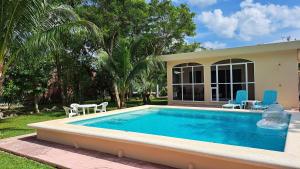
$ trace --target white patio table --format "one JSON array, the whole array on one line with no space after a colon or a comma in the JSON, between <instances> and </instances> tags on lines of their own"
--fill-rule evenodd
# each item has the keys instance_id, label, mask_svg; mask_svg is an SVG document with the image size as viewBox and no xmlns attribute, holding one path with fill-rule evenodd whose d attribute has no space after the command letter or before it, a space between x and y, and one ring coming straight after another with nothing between
<instances>
[{"instance_id":1,"label":"white patio table","mask_svg":"<svg viewBox=\"0 0 300 169\"><path fill-rule=\"evenodd\" d=\"M96 110L97 104L84 104L82 105L78 105L78 108L82 108L83 112L83 115L85 115L85 109L87 109L87 113L89 113L89 108L94 108L94 113L96 113Z\"/></svg>"}]
</instances>

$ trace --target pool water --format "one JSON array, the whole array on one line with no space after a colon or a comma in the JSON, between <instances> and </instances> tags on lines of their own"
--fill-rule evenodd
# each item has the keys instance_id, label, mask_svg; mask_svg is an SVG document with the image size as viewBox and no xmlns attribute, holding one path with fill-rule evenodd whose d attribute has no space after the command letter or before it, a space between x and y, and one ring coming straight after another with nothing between
<instances>
[{"instance_id":1,"label":"pool water","mask_svg":"<svg viewBox=\"0 0 300 169\"><path fill-rule=\"evenodd\" d=\"M151 108L134 111L132 111L120 114L84 120L72 122L71 124L78 125L100 128L110 129L142 133L158 135L185 139L217 143L256 148L277 151L284 151L285 144L287 133L287 129L283 130L277 130L263 129L256 126L256 124L262 117L262 115L258 113L243 113L218 111L202 110L183 109L165 108Z\"/></svg>"}]
</instances>

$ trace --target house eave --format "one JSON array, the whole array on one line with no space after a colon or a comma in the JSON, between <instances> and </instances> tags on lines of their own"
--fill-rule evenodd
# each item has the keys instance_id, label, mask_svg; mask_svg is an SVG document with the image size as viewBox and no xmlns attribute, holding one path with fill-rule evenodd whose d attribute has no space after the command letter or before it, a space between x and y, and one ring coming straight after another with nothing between
<instances>
[{"instance_id":1,"label":"house eave","mask_svg":"<svg viewBox=\"0 0 300 169\"><path fill-rule=\"evenodd\" d=\"M281 51L296 50L300 49L300 41L294 41L290 42L284 42L278 43L264 44L252 46L239 47L235 48L231 48L214 50L209 50L196 52L182 53L177 54L165 55L160 56L160 58L164 61L173 61L180 60L193 59L197 59L211 57L212 57L235 56L240 55L260 53L274 52Z\"/></svg>"}]
</instances>

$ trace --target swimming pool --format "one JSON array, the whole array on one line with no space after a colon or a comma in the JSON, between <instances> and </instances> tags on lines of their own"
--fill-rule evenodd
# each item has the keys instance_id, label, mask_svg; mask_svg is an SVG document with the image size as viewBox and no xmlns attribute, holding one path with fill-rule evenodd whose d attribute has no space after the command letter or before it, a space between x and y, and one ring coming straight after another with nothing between
<instances>
[{"instance_id":1,"label":"swimming pool","mask_svg":"<svg viewBox=\"0 0 300 169\"><path fill-rule=\"evenodd\" d=\"M82 148L112 154L121 157L126 157L165 165L177 168L187 168L200 169L204 168L215 169L221 168L226 169L241 168L246 169L295 168L300 169L300 113L289 112L290 117L289 126L287 130L280 131L257 128L255 123L261 119L261 113L247 110L237 110L214 108L184 107L180 106L160 106L147 105L88 115L29 124L28 126L36 129L38 139L72 146L76 148Z\"/></svg>"},{"instance_id":2,"label":"swimming pool","mask_svg":"<svg viewBox=\"0 0 300 169\"><path fill-rule=\"evenodd\" d=\"M287 133L287 129L283 130L277 130L263 129L256 126L257 121L261 120L261 113L243 113L206 110L199 110L176 108L178 109L170 108L147 108L149 109L137 110L120 114L103 117L94 118L72 122L69 124L92 127L134 132L164 136L186 139L224 144L248 147L270 150L277 151L284 151Z\"/></svg>"}]
</instances>

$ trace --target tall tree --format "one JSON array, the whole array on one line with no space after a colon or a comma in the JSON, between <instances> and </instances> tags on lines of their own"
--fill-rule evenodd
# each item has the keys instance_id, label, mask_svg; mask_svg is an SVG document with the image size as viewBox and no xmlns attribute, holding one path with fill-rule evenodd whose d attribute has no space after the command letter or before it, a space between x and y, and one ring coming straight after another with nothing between
<instances>
[{"instance_id":1,"label":"tall tree","mask_svg":"<svg viewBox=\"0 0 300 169\"><path fill-rule=\"evenodd\" d=\"M101 44L101 48L108 53L109 56L112 56L113 49L117 42L120 37L126 37L137 34L141 33L143 27L145 23L148 16L147 12L148 8L146 1L136 0L135 1L129 0L91 0L89 4L84 4L76 9L80 16L94 23L102 30L103 34L103 43Z\"/></svg>"},{"instance_id":2,"label":"tall tree","mask_svg":"<svg viewBox=\"0 0 300 169\"><path fill-rule=\"evenodd\" d=\"M84 32L78 32L71 35L68 33L61 35L66 38L61 40L62 45L58 52L54 54L56 62L55 61L57 76L58 79L56 83L59 89L61 96L61 100L64 105L70 101L74 101L79 102L84 99L84 94L89 92L83 92L83 88L88 88L89 83L93 77L93 72L95 68L94 64L97 47L94 46L98 44L95 41L96 38L93 36L86 36ZM72 89L74 96L67 95L67 88Z\"/></svg>"},{"instance_id":3,"label":"tall tree","mask_svg":"<svg viewBox=\"0 0 300 169\"><path fill-rule=\"evenodd\" d=\"M151 0L149 4L149 10L148 21L144 31L146 35L152 37L151 43L149 45L153 47L155 56L156 55L171 53L176 53L176 47L181 45L185 43L184 39L187 36L191 36L195 35L195 31L196 27L195 23L193 22L193 18L195 14L191 12L187 5L183 4L179 6L174 6L170 0Z\"/></svg>"},{"instance_id":4,"label":"tall tree","mask_svg":"<svg viewBox=\"0 0 300 169\"><path fill-rule=\"evenodd\" d=\"M94 23L102 30L103 34L103 43L101 43L101 48L107 53L109 57L112 57L114 49L120 37L126 37L141 33L143 25L144 25L148 16L147 11L148 7L146 1L118 0L92 0L87 4L83 4L75 10L80 14L80 16ZM116 83L114 83L115 94L118 105L118 107L121 107L121 100L120 100L118 88Z\"/></svg>"},{"instance_id":5,"label":"tall tree","mask_svg":"<svg viewBox=\"0 0 300 169\"><path fill-rule=\"evenodd\" d=\"M141 48L146 49L139 55L134 53L134 57L140 57L165 54L166 53L174 53L174 48L180 44L184 43L185 36L192 36L195 32L195 25L193 21L194 13L192 13L186 5L174 6L170 0L153 0L148 3L143 0L92 0L87 3L83 3L75 9L80 16L96 24L103 32L103 42L100 46L108 55L110 57L114 56L113 52L116 45L120 38L128 38L135 39L138 37L143 43ZM117 102L120 108L121 101L120 101L118 88L116 83L113 83Z\"/></svg>"}]
</instances>

